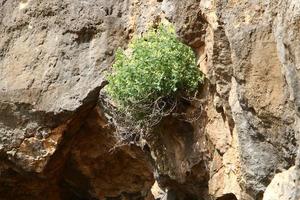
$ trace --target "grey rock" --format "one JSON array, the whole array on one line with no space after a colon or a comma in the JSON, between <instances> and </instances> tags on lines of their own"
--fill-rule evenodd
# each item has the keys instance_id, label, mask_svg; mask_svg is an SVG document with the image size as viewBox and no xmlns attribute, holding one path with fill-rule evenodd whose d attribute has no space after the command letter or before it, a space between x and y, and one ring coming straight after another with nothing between
<instances>
[{"instance_id":1,"label":"grey rock","mask_svg":"<svg viewBox=\"0 0 300 200\"><path fill-rule=\"evenodd\" d=\"M299 67L300 57L299 36L299 2L295 0L254 1L193 0L181 1L167 0L161 1L105 0L55 0L51 1L33 0L0 0L0 184L5 186L0 191L4 199L37 199L42 194L53 200L79 198L97 199L112 198L152 198L147 195L154 180L151 173L155 171L155 178L162 188L174 192L179 199L223 199L234 197L240 200L260 199L271 182L278 182L275 174L293 166L299 167L299 153L296 159L300 136L300 90ZM175 118L168 118L159 125L155 135L144 138L143 144L134 144L133 150L128 146L121 148L110 157L109 150L114 144L112 133L104 119L106 115L97 104L100 90L106 85L105 72L109 72L117 47L125 47L133 35L143 33L150 26L164 18L174 22L179 39L193 48L200 68L207 78L198 95L199 101L193 102L186 110L187 115L197 112L201 113L199 120L192 122L183 122ZM83 139L86 132L98 139ZM120 163L119 157L130 164ZM112 178L104 182L101 177ZM288 194L293 190L286 186ZM110 172L103 175L103 169ZM130 179L130 186L124 179ZM143 146L143 151L135 145ZM126 173L121 170L128 167Z\"/></svg>"}]
</instances>

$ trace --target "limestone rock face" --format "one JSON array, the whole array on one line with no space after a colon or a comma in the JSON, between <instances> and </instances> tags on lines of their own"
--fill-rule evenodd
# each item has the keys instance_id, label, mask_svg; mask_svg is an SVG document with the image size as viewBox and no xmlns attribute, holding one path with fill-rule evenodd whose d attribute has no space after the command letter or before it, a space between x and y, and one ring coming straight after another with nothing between
<instances>
[{"instance_id":1,"label":"limestone rock face","mask_svg":"<svg viewBox=\"0 0 300 200\"><path fill-rule=\"evenodd\" d=\"M285 21L284 13L291 8L290 16L294 21L296 17L292 13L299 9L292 1L267 1L261 2L235 1L221 2L214 4L208 1L201 1L202 5L210 23L214 26L206 38L211 47L206 46L208 61L202 65L207 71L208 77L211 81L215 80L215 92L214 103L217 109L221 110L229 126L232 138L227 150L222 157L225 162L233 163L232 178L228 177L228 173L223 173L224 184L221 188L224 194L228 193L227 188L234 185L239 186L229 190L239 199L261 199L266 187L272 179L277 169L286 169L295 164L296 150L296 140L299 135L299 121L297 105L297 98L299 79L299 73L294 66L296 61L287 66L286 56L287 47L282 44L283 39L289 41L292 37L283 34L291 34L291 22ZM209 189L220 194L220 185L211 185ZM232 150L237 157L232 157L227 161L227 152ZM292 40L300 40L294 36ZM223 168L228 168L223 162ZM223 135L227 132L223 128ZM219 143L215 143L217 150ZM296 56L296 50L292 54ZM289 70L295 70L292 74Z\"/></svg>"},{"instance_id":2,"label":"limestone rock face","mask_svg":"<svg viewBox=\"0 0 300 200\"><path fill-rule=\"evenodd\" d=\"M150 189L156 180L158 194L153 195L158 199L240 200L299 199L299 154L297 159L297 145L300 138L300 46L300 18L300 3L296 0L249 1L243 0L188 0L184 1L166 0L139 1L135 0L54 0L50 1L34 0L0 0L0 199L6 200L19 199L23 200L46 199L52 200L107 199L154 199ZM185 110L187 115L198 113L197 119L187 123L175 117L165 118L157 127L154 134L144 138L143 142L118 147L113 136L114 128L109 125L106 114L99 101L99 93L106 83L104 73L109 73L114 57L115 50L119 47L125 47L133 35L143 33L148 27L164 18L174 23L179 38L194 49L199 67L207 78L198 94L198 99Z\"/></svg>"},{"instance_id":3,"label":"limestone rock face","mask_svg":"<svg viewBox=\"0 0 300 200\"><path fill-rule=\"evenodd\" d=\"M299 174L295 168L296 167L291 167L290 169L281 173L277 174L276 174L274 178L265 191L263 200L271 200L276 199L281 200L285 199L286 200L290 200L299 199L299 192L296 190L299 190L299 185L296 184L298 184L297 179L299 179Z\"/></svg>"},{"instance_id":4,"label":"limestone rock face","mask_svg":"<svg viewBox=\"0 0 300 200\"><path fill-rule=\"evenodd\" d=\"M153 182L153 176L148 163L133 153L141 154L140 149L126 150L116 150L116 153L110 153L114 145L114 141L104 137L100 126L94 126L94 130L82 128L93 111L97 103L100 89L104 86L103 72L109 68L112 62L115 49L126 44L132 32L146 27L146 21L141 18L136 19L143 8L136 2L122 1L22 1L16 0L10 1L0 0L0 7L0 136L1 172L0 182L7 187L1 187L1 199L39 199L43 193L46 199L102 198L106 196L116 196L143 192L142 196L146 196ZM81 143L72 144L74 139L85 134L90 141L80 139ZM82 161L99 162L96 166L90 165L88 170ZM87 150L82 149L76 149L74 145L91 147ZM128 169L127 177L123 177L124 164ZM104 161L107 157L116 168L114 168ZM117 182L111 191L107 185L111 184ZM106 169L115 169L112 174ZM100 179L104 185L97 185ZM23 187L33 181L30 187ZM81 154L92 156L83 158ZM107 175L106 179L98 172ZM155 17L151 16L146 19L150 20ZM69 191L59 191L65 188ZM93 154L98 151L97 155Z\"/></svg>"}]
</instances>

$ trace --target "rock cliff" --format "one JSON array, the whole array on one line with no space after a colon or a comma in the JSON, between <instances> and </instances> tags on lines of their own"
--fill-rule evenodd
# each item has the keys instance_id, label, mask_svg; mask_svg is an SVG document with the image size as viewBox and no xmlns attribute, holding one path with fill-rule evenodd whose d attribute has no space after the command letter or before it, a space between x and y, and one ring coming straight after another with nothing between
<instances>
[{"instance_id":1,"label":"rock cliff","mask_svg":"<svg viewBox=\"0 0 300 200\"><path fill-rule=\"evenodd\" d=\"M151 0L147 1L129 0L53 0L49 1L35 0L0 0L0 200L41 200L113 200L151 200L155 199L182 200L296 200L300 199L300 153L297 154L300 137L300 31L300 3L296 0L184 0ZM133 35L143 33L153 23L166 18L175 25L178 37L195 51L199 67L205 74L206 80L199 92L199 99L186 110L187 114L198 112L199 118L192 122L184 122L174 118L164 119L157 128L156 134L148 137L142 143L133 143L118 147L113 136L114 128L108 125L109 117L103 108L101 90L106 84L105 75L111 67L116 49L127 45Z\"/></svg>"}]
</instances>

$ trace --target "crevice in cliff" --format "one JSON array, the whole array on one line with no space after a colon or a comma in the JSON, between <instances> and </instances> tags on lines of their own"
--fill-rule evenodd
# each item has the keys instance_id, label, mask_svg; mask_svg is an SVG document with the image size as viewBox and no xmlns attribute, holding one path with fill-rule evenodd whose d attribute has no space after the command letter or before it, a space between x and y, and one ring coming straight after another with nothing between
<instances>
[{"instance_id":1,"label":"crevice in cliff","mask_svg":"<svg viewBox=\"0 0 300 200\"><path fill-rule=\"evenodd\" d=\"M78 30L68 30L63 33L64 34L70 33L75 35L75 42L79 45L84 43L88 43L91 42L91 41L98 32L96 27L83 27L82 29Z\"/></svg>"},{"instance_id":2,"label":"crevice in cliff","mask_svg":"<svg viewBox=\"0 0 300 200\"><path fill-rule=\"evenodd\" d=\"M72 197L80 199L97 199L117 197L119 195L125 196L131 194L141 192L140 199L149 192L154 181L152 173L151 165L140 148L134 145L117 148L111 151L115 145L115 141L112 132L114 131L108 126L105 118L103 118L102 111L96 106L88 114L84 119L78 131L72 135L69 134L69 138L64 138L64 144L57 153L57 157L53 159L47 170L53 170L52 166L56 167L60 166L60 176L59 181L63 190L68 191L65 198L68 199Z\"/></svg>"},{"instance_id":3,"label":"crevice in cliff","mask_svg":"<svg viewBox=\"0 0 300 200\"><path fill-rule=\"evenodd\" d=\"M217 200L237 200L236 196L234 194L230 193L229 194L225 194L225 195L216 199Z\"/></svg>"}]
</instances>

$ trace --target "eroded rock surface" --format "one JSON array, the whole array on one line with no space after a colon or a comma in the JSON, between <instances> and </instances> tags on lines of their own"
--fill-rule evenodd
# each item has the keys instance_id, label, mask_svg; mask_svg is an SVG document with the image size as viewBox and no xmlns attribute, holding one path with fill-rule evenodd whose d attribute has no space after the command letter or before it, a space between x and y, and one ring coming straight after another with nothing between
<instances>
[{"instance_id":1,"label":"eroded rock surface","mask_svg":"<svg viewBox=\"0 0 300 200\"><path fill-rule=\"evenodd\" d=\"M135 183L120 175L116 179L119 183L120 187L115 188L115 193L106 191L106 186L99 192L99 186L90 185L95 176L101 179L98 175L83 175L79 166L73 166L73 160L80 162L81 156L69 157L76 154L73 150L73 140L83 134L83 124L87 123L87 119L97 103L100 89L104 86L103 71L107 70L112 62L115 49L126 44L132 31L146 27L146 21L138 17L142 9L137 2L121 1L46 1L7 1L0 1L0 89L0 126L1 134L0 141L1 165L6 166L1 169L1 182L19 182L20 186L36 180L37 184L31 187L20 187L16 184L8 184L2 191L10 196L0 195L4 198L9 199L21 198L28 199L39 199L40 194L45 194L47 189L52 199L67 199L82 198L101 198L106 195L114 197L119 195L123 192L136 193L144 192L141 196L145 196L152 183L152 174L148 168L148 164L140 159L130 156L129 150L117 150L117 154L108 154L113 145L113 141L105 140L99 144L104 157L118 159L113 163L122 170L124 165L134 172L127 174ZM87 181L75 186L61 183L64 170L71 171L77 170L80 177ZM100 158L100 163L95 173L103 173L112 166L106 163L100 156L91 155L95 162ZM97 135L102 134L101 128L97 127L93 130L96 137L90 141L97 145ZM79 191L74 190L70 192L51 192L52 188L66 188L70 191L73 187ZM92 154L93 145L80 139L83 144L78 146L92 146L89 150ZM131 183L130 189L122 190ZM108 171L107 176L115 180ZM102 144L109 146L103 149ZM59 197L65 193L67 197ZM82 148L79 152L86 152ZM51 194L58 193L55 197ZM131 150L137 152L142 150ZM90 171L94 170L92 165ZM36 187L41 184L40 189Z\"/></svg>"},{"instance_id":2,"label":"eroded rock surface","mask_svg":"<svg viewBox=\"0 0 300 200\"><path fill-rule=\"evenodd\" d=\"M297 143L300 138L300 117L299 41L299 20L300 6L297 0L248 1L244 0L189 0L185 1L163 0L154 1L118 0L107 1L61 0L46 1L38 0L0 0L0 198L5 199L49 199L53 200L70 199L153 199L150 190L155 178L165 199L211 199L226 200L297 199L299 184L297 170L300 162L296 159ZM175 117L166 118L144 142L115 148L114 129L109 125L98 101L100 91L105 85L105 73L111 66L116 48L125 47L132 35L144 32L151 24L165 18L174 23L179 37L194 49L200 69L206 74L206 81L198 93L199 100L192 103L186 111L187 115L197 111L199 118L191 122L185 122ZM280 191L277 196L271 193L276 190Z\"/></svg>"},{"instance_id":3,"label":"eroded rock surface","mask_svg":"<svg viewBox=\"0 0 300 200\"><path fill-rule=\"evenodd\" d=\"M274 179L272 181L269 185L264 194L264 196L263 200L269 200L273 199L284 200L282 199L290 200L299 199L299 194L297 194L297 190L299 190L299 186L298 185L297 180L299 177L299 173L295 167L291 167L290 169L281 173L275 175Z\"/></svg>"}]
</instances>

